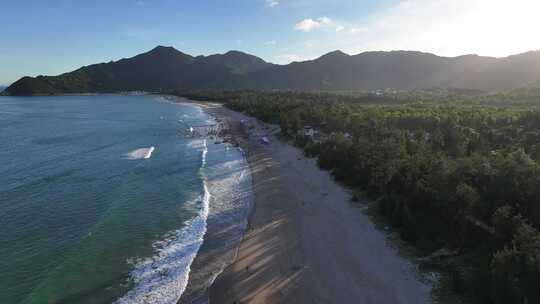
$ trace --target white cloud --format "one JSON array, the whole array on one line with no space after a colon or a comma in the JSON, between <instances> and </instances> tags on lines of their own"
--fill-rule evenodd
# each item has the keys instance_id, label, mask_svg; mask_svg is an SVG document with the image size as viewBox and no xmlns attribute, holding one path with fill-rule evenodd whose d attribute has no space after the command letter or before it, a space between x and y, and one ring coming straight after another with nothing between
<instances>
[{"instance_id":1,"label":"white cloud","mask_svg":"<svg viewBox=\"0 0 540 304\"><path fill-rule=\"evenodd\" d=\"M341 32L346 28L343 26L337 26L335 30L337 33Z\"/></svg>"},{"instance_id":2,"label":"white cloud","mask_svg":"<svg viewBox=\"0 0 540 304\"><path fill-rule=\"evenodd\" d=\"M326 28L333 27L336 25L334 23L330 18L326 17L320 17L315 20L311 18L308 18L303 20L299 22L294 26L295 30L306 32L310 32L316 29Z\"/></svg>"},{"instance_id":3,"label":"white cloud","mask_svg":"<svg viewBox=\"0 0 540 304\"><path fill-rule=\"evenodd\" d=\"M275 40L269 40L271 41L267 41L263 44L266 46L273 46L277 44L277 41Z\"/></svg>"},{"instance_id":4,"label":"white cloud","mask_svg":"<svg viewBox=\"0 0 540 304\"><path fill-rule=\"evenodd\" d=\"M334 22L329 18L324 16L319 18L318 19L319 23L321 23L323 25L330 25Z\"/></svg>"},{"instance_id":5,"label":"white cloud","mask_svg":"<svg viewBox=\"0 0 540 304\"><path fill-rule=\"evenodd\" d=\"M280 4L279 0L265 0L265 3L266 7L270 7L270 8L278 6Z\"/></svg>"}]
</instances>

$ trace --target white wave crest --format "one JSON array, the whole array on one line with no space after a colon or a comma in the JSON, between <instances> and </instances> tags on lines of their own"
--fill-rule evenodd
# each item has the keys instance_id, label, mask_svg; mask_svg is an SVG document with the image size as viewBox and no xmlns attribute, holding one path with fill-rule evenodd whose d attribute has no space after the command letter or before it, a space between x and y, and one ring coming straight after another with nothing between
<instances>
[{"instance_id":1,"label":"white wave crest","mask_svg":"<svg viewBox=\"0 0 540 304\"><path fill-rule=\"evenodd\" d=\"M195 258L204 238L206 231L206 223L208 215L210 193L204 183L204 197L201 199L202 207L199 215L187 223L185 227L179 230L164 240L155 243L154 246L158 249L155 256L137 264L134 270L130 274L135 284L135 288L131 290L124 296L115 302L119 304L176 304L187 286L191 264Z\"/></svg>"},{"instance_id":2,"label":"white wave crest","mask_svg":"<svg viewBox=\"0 0 540 304\"><path fill-rule=\"evenodd\" d=\"M171 234L163 240L154 243L152 247L157 248L155 256L138 263L130 275L135 284L134 288L114 303L121 304L176 304L185 290L189 279L190 267L202 244L206 233L209 210L210 194L207 184L206 178L203 178L203 184L204 194L196 201L201 204L198 215L186 223L184 227ZM206 155L208 151L205 139L201 153L201 169L206 166Z\"/></svg>"},{"instance_id":3,"label":"white wave crest","mask_svg":"<svg viewBox=\"0 0 540 304\"><path fill-rule=\"evenodd\" d=\"M147 159L151 158L153 151L154 153L155 147L151 146L153 147L145 148L143 148L137 149L126 154L126 158L131 159L129 160Z\"/></svg>"},{"instance_id":4,"label":"white wave crest","mask_svg":"<svg viewBox=\"0 0 540 304\"><path fill-rule=\"evenodd\" d=\"M203 146L204 147L202 153L202 167L205 167L206 165L206 158L208 151L207 141L208 140L204 139Z\"/></svg>"}]
</instances>

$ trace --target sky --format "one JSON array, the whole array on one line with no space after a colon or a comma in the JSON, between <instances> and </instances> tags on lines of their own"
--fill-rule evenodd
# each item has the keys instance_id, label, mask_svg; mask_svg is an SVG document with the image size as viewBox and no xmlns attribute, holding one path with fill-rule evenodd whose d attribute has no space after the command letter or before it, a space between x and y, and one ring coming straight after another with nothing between
<instances>
[{"instance_id":1,"label":"sky","mask_svg":"<svg viewBox=\"0 0 540 304\"><path fill-rule=\"evenodd\" d=\"M0 0L0 85L8 85L23 76L56 75L86 65L129 57L149 50L158 45L172 46L183 52L193 55L206 55L225 52L229 50L240 50L279 64L312 59L338 49L350 54L379 50L412 50L428 52L444 56L471 54L500 57L540 49L540 41L538 37L540 4L537 0L292 0L93 0Z\"/></svg>"}]
</instances>

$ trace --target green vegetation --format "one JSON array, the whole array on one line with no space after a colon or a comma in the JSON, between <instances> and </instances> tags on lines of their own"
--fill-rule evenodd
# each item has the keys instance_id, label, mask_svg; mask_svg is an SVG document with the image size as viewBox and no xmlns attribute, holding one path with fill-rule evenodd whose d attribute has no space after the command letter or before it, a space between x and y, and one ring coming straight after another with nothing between
<instances>
[{"instance_id":1,"label":"green vegetation","mask_svg":"<svg viewBox=\"0 0 540 304\"><path fill-rule=\"evenodd\" d=\"M279 124L284 135L294 139L310 155L316 157L321 168L328 170L341 182L379 197L378 212L388 218L404 239L413 244L428 256L437 256L437 264L447 270L456 291L473 298L479 303L540 303L540 294L536 290L540 277L540 137L540 108L530 105L535 101L539 105L540 100L529 93L523 104L512 94L492 96L477 95L470 92L452 92L451 96L431 91L408 92L391 97L364 95L350 96L293 92L230 92L215 93L195 92L183 94L193 98L226 101L230 108L243 112L267 122ZM318 136L309 139L301 133L305 125L312 126L320 132ZM510 101L510 106L499 106L506 99ZM441 252L454 253L445 255L436 255Z\"/></svg>"},{"instance_id":2,"label":"green vegetation","mask_svg":"<svg viewBox=\"0 0 540 304\"><path fill-rule=\"evenodd\" d=\"M502 58L483 57L471 55L448 58L426 53L407 51L377 52L366 52L352 56L339 51L332 52L313 60L282 65L271 64L255 56L236 51L207 56L192 56L181 52L171 47L158 46L151 51L129 58L111 62L90 65L56 76L23 77L7 88L7 93L14 95L35 95L77 93L104 93L130 91L162 92L176 89L203 90L215 89L300 90L319 90L343 93L352 90L361 90L370 91L385 88L404 90L419 88L443 87L470 88L459 93L477 94L479 91L502 92L518 88L540 80L540 52L530 52ZM439 90L433 90L432 95L440 95Z\"/></svg>"}]
</instances>

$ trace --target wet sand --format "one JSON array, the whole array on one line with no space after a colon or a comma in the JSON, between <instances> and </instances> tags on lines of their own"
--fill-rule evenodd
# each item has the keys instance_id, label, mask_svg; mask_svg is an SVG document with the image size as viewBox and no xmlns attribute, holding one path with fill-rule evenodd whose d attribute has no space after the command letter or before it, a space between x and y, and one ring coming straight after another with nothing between
<instances>
[{"instance_id":1,"label":"wet sand","mask_svg":"<svg viewBox=\"0 0 540 304\"><path fill-rule=\"evenodd\" d=\"M398 254L381 232L376 230L368 217L350 203L350 195L346 189L334 182L328 172L318 169L314 160L305 158L300 150L279 141L276 135L279 131L277 127L258 122L252 122L253 128L241 128L239 120L250 118L216 104L203 104L205 110L219 119L227 122L246 153L252 172L255 205L249 220L249 226L238 249L235 260L215 281L209 292L210 303L413 303L430 303L430 287L420 281L412 264ZM263 144L260 137L268 135L270 144Z\"/></svg>"}]
</instances>

